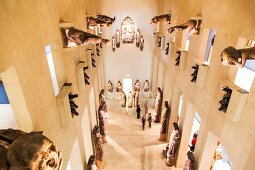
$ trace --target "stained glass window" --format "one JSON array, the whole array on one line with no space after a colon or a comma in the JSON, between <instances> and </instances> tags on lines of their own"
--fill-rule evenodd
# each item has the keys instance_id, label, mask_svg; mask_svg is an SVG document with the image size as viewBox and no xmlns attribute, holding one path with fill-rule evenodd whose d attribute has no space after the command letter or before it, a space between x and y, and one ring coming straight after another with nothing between
<instances>
[{"instance_id":1,"label":"stained glass window","mask_svg":"<svg viewBox=\"0 0 255 170\"><path fill-rule=\"evenodd\" d=\"M133 21L130 17L126 17L123 21L121 25L121 29L122 41L124 43L134 43L135 35L135 25Z\"/></svg>"}]
</instances>

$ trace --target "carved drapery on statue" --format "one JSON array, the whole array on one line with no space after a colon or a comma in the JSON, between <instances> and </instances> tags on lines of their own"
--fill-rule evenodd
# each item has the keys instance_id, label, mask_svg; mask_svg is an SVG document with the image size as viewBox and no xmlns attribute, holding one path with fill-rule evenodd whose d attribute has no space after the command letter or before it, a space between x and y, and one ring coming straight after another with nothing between
<instances>
[{"instance_id":1,"label":"carved drapery on statue","mask_svg":"<svg viewBox=\"0 0 255 170\"><path fill-rule=\"evenodd\" d=\"M124 91L122 91L121 94L121 107L126 107L126 95Z\"/></svg>"},{"instance_id":2,"label":"carved drapery on statue","mask_svg":"<svg viewBox=\"0 0 255 170\"><path fill-rule=\"evenodd\" d=\"M139 92L137 91L135 91L133 97L133 106L136 107L138 106L139 100Z\"/></svg>"},{"instance_id":3,"label":"carved drapery on statue","mask_svg":"<svg viewBox=\"0 0 255 170\"><path fill-rule=\"evenodd\" d=\"M97 125L95 125L93 131L94 144L95 148L96 163L96 167L97 166L99 170L102 170L103 168L103 160L104 156L103 149L103 144L102 139L100 133L100 127Z\"/></svg>"},{"instance_id":4,"label":"carved drapery on statue","mask_svg":"<svg viewBox=\"0 0 255 170\"><path fill-rule=\"evenodd\" d=\"M100 129L100 133L103 137L104 136L106 135L105 130L105 113L104 109L106 104L106 102L102 102L99 107L98 112L98 116Z\"/></svg>"},{"instance_id":5,"label":"carved drapery on statue","mask_svg":"<svg viewBox=\"0 0 255 170\"><path fill-rule=\"evenodd\" d=\"M144 89L143 87L144 92L149 92L149 81L147 79L144 84Z\"/></svg>"},{"instance_id":6,"label":"carved drapery on statue","mask_svg":"<svg viewBox=\"0 0 255 170\"><path fill-rule=\"evenodd\" d=\"M133 104L133 95L131 91L129 91L128 96L128 107L131 108L132 108Z\"/></svg>"},{"instance_id":7,"label":"carved drapery on statue","mask_svg":"<svg viewBox=\"0 0 255 170\"><path fill-rule=\"evenodd\" d=\"M167 154L167 158L166 163L168 166L172 166L174 164L174 160L176 153L177 152L180 141L180 132L178 124L175 121L173 124L173 130L172 130L168 146Z\"/></svg>"},{"instance_id":8,"label":"carved drapery on statue","mask_svg":"<svg viewBox=\"0 0 255 170\"><path fill-rule=\"evenodd\" d=\"M96 44L100 43L102 45L109 45L110 43L108 39L104 39L99 36L85 32L81 30L77 29L73 27L69 27L71 28L61 28L61 30L63 41L63 46L64 48L69 47L74 47L78 45Z\"/></svg>"},{"instance_id":9,"label":"carved drapery on statue","mask_svg":"<svg viewBox=\"0 0 255 170\"><path fill-rule=\"evenodd\" d=\"M87 29L91 28L92 30L95 27L99 26L102 27L107 26L107 27L111 26L114 22L115 21L115 17L113 18L110 17L105 15L98 15L95 17L90 16L86 18L87 20Z\"/></svg>"},{"instance_id":10,"label":"carved drapery on statue","mask_svg":"<svg viewBox=\"0 0 255 170\"><path fill-rule=\"evenodd\" d=\"M46 169L53 170L57 170L61 169L62 161L62 154L54 144L54 143L42 134L42 132L36 132L26 133L22 131L18 130L10 129L0 130L0 169L8 170L15 169L20 170L18 169L42 170Z\"/></svg>"},{"instance_id":11,"label":"carved drapery on statue","mask_svg":"<svg viewBox=\"0 0 255 170\"><path fill-rule=\"evenodd\" d=\"M155 103L155 113L156 113L154 122L157 123L161 122L160 121L162 107L162 103L163 95L162 91L158 86L157 90L158 89L156 96Z\"/></svg>"},{"instance_id":12,"label":"carved drapery on statue","mask_svg":"<svg viewBox=\"0 0 255 170\"><path fill-rule=\"evenodd\" d=\"M107 88L108 93L112 93L113 91L113 85L111 81L108 81Z\"/></svg>"},{"instance_id":13,"label":"carved drapery on statue","mask_svg":"<svg viewBox=\"0 0 255 170\"><path fill-rule=\"evenodd\" d=\"M165 134L167 133L167 123L170 116L170 109L167 101L165 101L165 107L163 111L163 115L161 124L161 128L160 133Z\"/></svg>"}]
</instances>

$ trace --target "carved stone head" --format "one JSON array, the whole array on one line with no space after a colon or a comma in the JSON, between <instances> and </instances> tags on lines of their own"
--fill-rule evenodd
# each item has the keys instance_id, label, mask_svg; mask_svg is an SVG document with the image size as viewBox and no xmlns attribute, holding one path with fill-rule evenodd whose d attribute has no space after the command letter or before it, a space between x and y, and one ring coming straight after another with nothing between
<instances>
[{"instance_id":1,"label":"carved stone head","mask_svg":"<svg viewBox=\"0 0 255 170\"><path fill-rule=\"evenodd\" d=\"M7 155L7 159L10 166L9 169L12 170L58 170L60 169L62 164L61 153L53 143L53 142L39 132L32 132L23 135L19 137L13 142L8 150Z\"/></svg>"}]
</instances>

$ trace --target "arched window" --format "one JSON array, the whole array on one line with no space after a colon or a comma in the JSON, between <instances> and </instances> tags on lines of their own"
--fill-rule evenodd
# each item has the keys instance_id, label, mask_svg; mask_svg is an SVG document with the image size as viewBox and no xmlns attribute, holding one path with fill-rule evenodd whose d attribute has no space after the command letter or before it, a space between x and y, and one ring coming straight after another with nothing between
<instances>
[{"instance_id":1,"label":"arched window","mask_svg":"<svg viewBox=\"0 0 255 170\"><path fill-rule=\"evenodd\" d=\"M134 43L135 35L135 25L133 21L130 17L126 17L123 21L121 25L121 29L122 41L124 43Z\"/></svg>"}]
</instances>

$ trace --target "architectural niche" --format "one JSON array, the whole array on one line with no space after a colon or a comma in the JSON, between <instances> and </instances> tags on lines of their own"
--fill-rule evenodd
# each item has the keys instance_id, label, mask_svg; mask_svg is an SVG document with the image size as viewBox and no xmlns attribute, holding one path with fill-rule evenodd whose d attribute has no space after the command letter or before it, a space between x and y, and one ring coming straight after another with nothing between
<instances>
[{"instance_id":1,"label":"architectural niche","mask_svg":"<svg viewBox=\"0 0 255 170\"><path fill-rule=\"evenodd\" d=\"M131 18L127 16L122 22L121 27L120 29L117 29L114 35L113 37L112 35L112 49L114 52L116 48L120 48L120 44L121 42L124 44L131 44L135 42L136 46L137 47L142 51L143 51L144 45L144 39L142 35L140 30L138 28L136 31L136 27L134 22Z\"/></svg>"}]
</instances>

